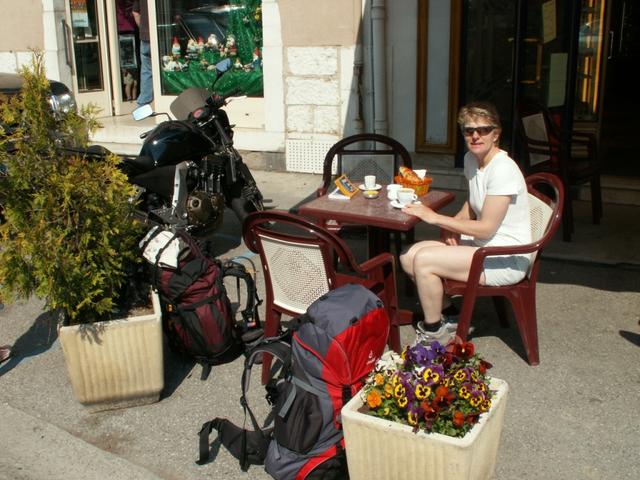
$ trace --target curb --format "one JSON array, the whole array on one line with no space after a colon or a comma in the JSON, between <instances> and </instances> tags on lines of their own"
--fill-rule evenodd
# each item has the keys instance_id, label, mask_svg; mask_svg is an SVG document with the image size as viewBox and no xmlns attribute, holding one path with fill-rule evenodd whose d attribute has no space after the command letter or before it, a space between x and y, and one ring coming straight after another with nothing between
<instances>
[{"instance_id":1,"label":"curb","mask_svg":"<svg viewBox=\"0 0 640 480\"><path fill-rule=\"evenodd\" d=\"M43 420L30 415L5 403L0 404L0 479L8 479L33 480L46 478L50 480L129 480L156 480L161 479L157 475L118 456L100 449Z\"/></svg>"}]
</instances>

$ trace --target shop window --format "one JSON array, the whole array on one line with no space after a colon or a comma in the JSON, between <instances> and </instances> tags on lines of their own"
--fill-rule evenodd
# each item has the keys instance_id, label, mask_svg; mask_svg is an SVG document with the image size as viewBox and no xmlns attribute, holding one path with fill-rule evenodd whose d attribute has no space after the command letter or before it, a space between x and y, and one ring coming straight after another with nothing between
<instances>
[{"instance_id":1,"label":"shop window","mask_svg":"<svg viewBox=\"0 0 640 480\"><path fill-rule=\"evenodd\" d=\"M163 95L176 95L190 87L205 88L223 95L235 94L256 97L263 97L261 0L156 0L156 12L161 73L161 86Z\"/></svg>"}]
</instances>

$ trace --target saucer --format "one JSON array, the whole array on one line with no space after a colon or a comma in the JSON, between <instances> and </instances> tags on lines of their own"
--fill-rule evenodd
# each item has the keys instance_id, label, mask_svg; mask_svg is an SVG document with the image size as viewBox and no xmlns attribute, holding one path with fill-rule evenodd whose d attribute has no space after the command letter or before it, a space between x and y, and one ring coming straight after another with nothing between
<instances>
[{"instance_id":1,"label":"saucer","mask_svg":"<svg viewBox=\"0 0 640 480\"><path fill-rule=\"evenodd\" d=\"M405 206L401 204L396 200L391 200L390 203L390 205L394 208L400 209L404 207ZM422 203L418 200L412 202L412 204L420 204Z\"/></svg>"},{"instance_id":2,"label":"saucer","mask_svg":"<svg viewBox=\"0 0 640 480\"><path fill-rule=\"evenodd\" d=\"M383 187L379 184L377 184L372 188L365 188L367 187L363 184L359 184L359 189L363 191L368 190L379 190Z\"/></svg>"}]
</instances>

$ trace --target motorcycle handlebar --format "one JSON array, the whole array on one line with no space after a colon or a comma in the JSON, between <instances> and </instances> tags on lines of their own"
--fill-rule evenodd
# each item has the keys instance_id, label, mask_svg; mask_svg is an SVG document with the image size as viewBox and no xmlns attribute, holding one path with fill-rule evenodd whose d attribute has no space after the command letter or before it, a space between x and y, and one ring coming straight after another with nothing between
<instances>
[{"instance_id":1,"label":"motorcycle handlebar","mask_svg":"<svg viewBox=\"0 0 640 480\"><path fill-rule=\"evenodd\" d=\"M234 96L242 90L239 88L235 88L229 92L225 95L221 95L214 92L207 100L207 104L211 106L216 109L220 108L227 104L227 99Z\"/></svg>"}]
</instances>

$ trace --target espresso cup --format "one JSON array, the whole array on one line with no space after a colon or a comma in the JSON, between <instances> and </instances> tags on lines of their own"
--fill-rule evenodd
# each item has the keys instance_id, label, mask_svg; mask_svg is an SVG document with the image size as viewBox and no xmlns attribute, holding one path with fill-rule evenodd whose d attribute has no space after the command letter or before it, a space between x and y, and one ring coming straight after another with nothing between
<instances>
[{"instance_id":1,"label":"espresso cup","mask_svg":"<svg viewBox=\"0 0 640 480\"><path fill-rule=\"evenodd\" d=\"M376 176L374 175L367 175L365 176L364 177L364 184L366 189L369 190L374 189L376 186Z\"/></svg>"},{"instance_id":2,"label":"espresso cup","mask_svg":"<svg viewBox=\"0 0 640 480\"><path fill-rule=\"evenodd\" d=\"M403 187L399 184L391 184L387 185L387 196L389 200L397 200L397 191Z\"/></svg>"},{"instance_id":3,"label":"espresso cup","mask_svg":"<svg viewBox=\"0 0 640 480\"><path fill-rule=\"evenodd\" d=\"M397 201L403 206L411 203L416 200L417 200L417 196L412 188L401 188L397 190Z\"/></svg>"}]
</instances>

